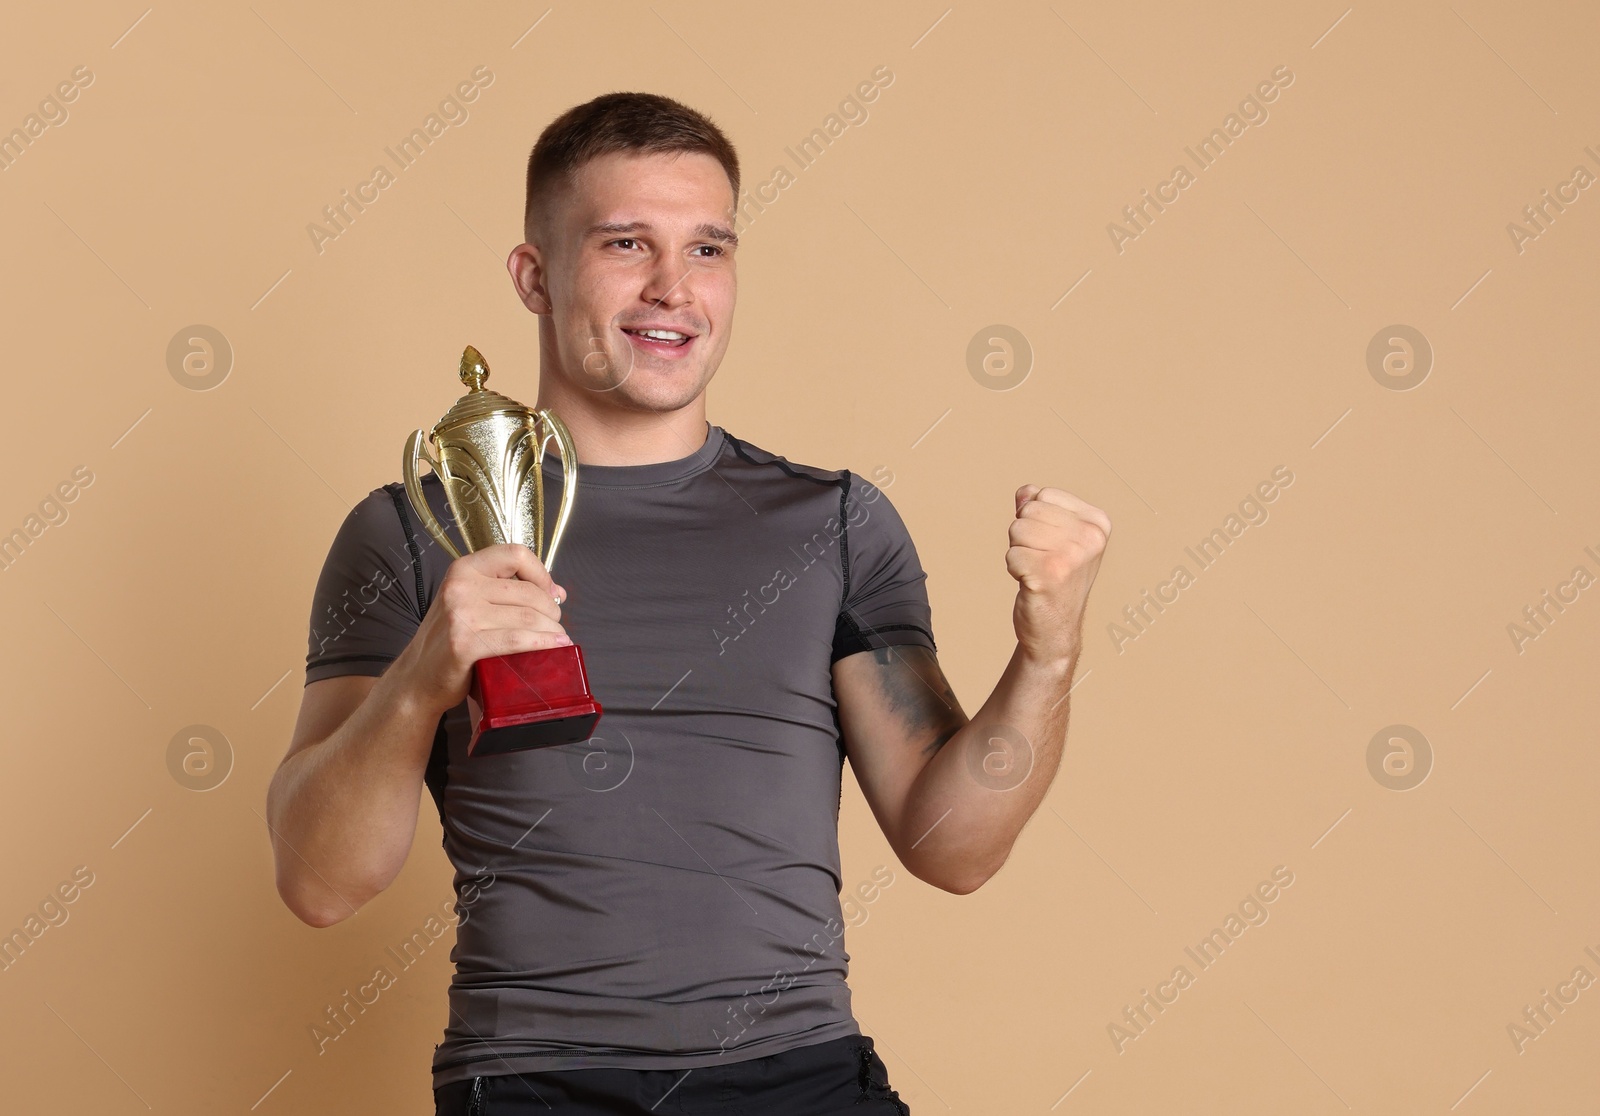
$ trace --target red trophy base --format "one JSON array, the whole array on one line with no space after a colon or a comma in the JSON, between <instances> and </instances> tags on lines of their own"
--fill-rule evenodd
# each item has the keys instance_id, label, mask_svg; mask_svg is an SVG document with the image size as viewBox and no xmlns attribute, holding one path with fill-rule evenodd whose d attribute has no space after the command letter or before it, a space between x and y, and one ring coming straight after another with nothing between
<instances>
[{"instance_id":1,"label":"red trophy base","mask_svg":"<svg viewBox=\"0 0 1600 1116\"><path fill-rule=\"evenodd\" d=\"M470 718L475 728L466 750L469 756L493 754L586 741L590 738L603 710L589 689L581 652L576 644L478 660L474 665L473 680L468 698Z\"/></svg>"}]
</instances>

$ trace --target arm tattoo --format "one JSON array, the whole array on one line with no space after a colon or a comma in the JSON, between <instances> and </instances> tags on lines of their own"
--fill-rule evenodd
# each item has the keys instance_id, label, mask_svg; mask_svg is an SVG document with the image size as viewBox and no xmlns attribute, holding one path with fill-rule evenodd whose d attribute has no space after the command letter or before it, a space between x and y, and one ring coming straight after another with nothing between
<instances>
[{"instance_id":1,"label":"arm tattoo","mask_svg":"<svg viewBox=\"0 0 1600 1116\"><path fill-rule=\"evenodd\" d=\"M873 661L878 668L879 684L888 701L892 714L899 718L910 738L927 741L923 749L925 755L932 757L967 723L967 719L933 652L918 646L891 646L872 650Z\"/></svg>"}]
</instances>

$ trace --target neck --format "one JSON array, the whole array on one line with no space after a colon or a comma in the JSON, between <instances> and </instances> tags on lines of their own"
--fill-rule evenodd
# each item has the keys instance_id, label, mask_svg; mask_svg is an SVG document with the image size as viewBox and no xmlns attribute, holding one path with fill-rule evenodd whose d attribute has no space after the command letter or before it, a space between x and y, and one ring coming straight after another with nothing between
<instances>
[{"instance_id":1,"label":"neck","mask_svg":"<svg viewBox=\"0 0 1600 1116\"><path fill-rule=\"evenodd\" d=\"M708 433L704 391L681 409L663 412L627 409L613 404L610 393L575 389L556 376L542 373L536 408L552 410L568 428L580 464L607 466L643 465L678 460L692 455L704 445Z\"/></svg>"}]
</instances>

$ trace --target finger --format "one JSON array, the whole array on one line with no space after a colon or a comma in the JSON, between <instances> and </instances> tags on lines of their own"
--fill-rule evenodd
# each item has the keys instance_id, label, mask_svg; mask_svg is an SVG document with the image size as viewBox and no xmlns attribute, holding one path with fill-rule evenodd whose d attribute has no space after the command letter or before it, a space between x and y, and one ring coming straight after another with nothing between
<instances>
[{"instance_id":1,"label":"finger","mask_svg":"<svg viewBox=\"0 0 1600 1116\"><path fill-rule=\"evenodd\" d=\"M1009 575L1015 579L1023 582L1029 587L1037 587L1039 575L1042 568L1043 552L1020 546L1013 546L1006 551L1005 564ZM1032 578L1031 582L1024 580Z\"/></svg>"},{"instance_id":2,"label":"finger","mask_svg":"<svg viewBox=\"0 0 1600 1116\"><path fill-rule=\"evenodd\" d=\"M524 652L569 645L573 642L563 633L522 628L505 628L482 632L475 648L476 659L518 654Z\"/></svg>"},{"instance_id":3,"label":"finger","mask_svg":"<svg viewBox=\"0 0 1600 1116\"><path fill-rule=\"evenodd\" d=\"M528 546L516 543L503 543L491 545L468 555L463 559L476 571L487 576L502 578L513 578L539 585L548 592L552 588L553 580L543 564Z\"/></svg>"},{"instance_id":4,"label":"finger","mask_svg":"<svg viewBox=\"0 0 1600 1116\"><path fill-rule=\"evenodd\" d=\"M1109 521L1102 510L1073 494L1058 488L1044 487L1035 496L1035 501L1069 510L1083 518L1098 522L1102 520Z\"/></svg>"},{"instance_id":5,"label":"finger","mask_svg":"<svg viewBox=\"0 0 1600 1116\"><path fill-rule=\"evenodd\" d=\"M535 608L504 604L489 606L473 617L475 630L482 632L520 629L565 634L565 630L558 620Z\"/></svg>"},{"instance_id":6,"label":"finger","mask_svg":"<svg viewBox=\"0 0 1600 1116\"><path fill-rule=\"evenodd\" d=\"M1020 487L1014 495L1016 509L1019 513L1021 508L1032 499L1040 489L1040 485L1032 484L1027 484Z\"/></svg>"},{"instance_id":7,"label":"finger","mask_svg":"<svg viewBox=\"0 0 1600 1116\"><path fill-rule=\"evenodd\" d=\"M1070 537L1062 528L1035 518L1025 518L1012 521L1008 529L1008 541L1013 545L1043 552L1061 549L1071 541Z\"/></svg>"},{"instance_id":8,"label":"finger","mask_svg":"<svg viewBox=\"0 0 1600 1116\"><path fill-rule=\"evenodd\" d=\"M1110 535L1108 529L1101 523L1054 504L1035 500L1026 505L1018 514L1016 522L1027 522L1045 525L1058 532L1058 542L1054 544L1056 548L1074 544L1087 548L1104 548Z\"/></svg>"},{"instance_id":9,"label":"finger","mask_svg":"<svg viewBox=\"0 0 1600 1116\"><path fill-rule=\"evenodd\" d=\"M559 619L561 606L555 595L532 583L510 578L481 578L478 584L479 600L492 605L508 605L532 608L555 619Z\"/></svg>"},{"instance_id":10,"label":"finger","mask_svg":"<svg viewBox=\"0 0 1600 1116\"><path fill-rule=\"evenodd\" d=\"M534 627L560 626L562 619L560 606L549 600L531 602L525 599L509 599L494 601L481 601L471 614L471 619L477 627L504 627L519 624Z\"/></svg>"},{"instance_id":11,"label":"finger","mask_svg":"<svg viewBox=\"0 0 1600 1116\"><path fill-rule=\"evenodd\" d=\"M1055 503L1035 499L1027 502L1017 512L1017 519L1029 519L1064 526L1086 521L1079 513Z\"/></svg>"},{"instance_id":12,"label":"finger","mask_svg":"<svg viewBox=\"0 0 1600 1116\"><path fill-rule=\"evenodd\" d=\"M1111 528L1109 516L1101 509L1074 495L1058 488L1044 487L1038 489L1033 499L1038 502L1066 509L1089 521L1093 522L1109 536Z\"/></svg>"},{"instance_id":13,"label":"finger","mask_svg":"<svg viewBox=\"0 0 1600 1116\"><path fill-rule=\"evenodd\" d=\"M491 633L513 631L541 632L558 635L566 634L565 628L556 620L532 608L515 605L489 605L480 603L470 611L460 614L457 619L460 626L474 641L480 642Z\"/></svg>"}]
</instances>

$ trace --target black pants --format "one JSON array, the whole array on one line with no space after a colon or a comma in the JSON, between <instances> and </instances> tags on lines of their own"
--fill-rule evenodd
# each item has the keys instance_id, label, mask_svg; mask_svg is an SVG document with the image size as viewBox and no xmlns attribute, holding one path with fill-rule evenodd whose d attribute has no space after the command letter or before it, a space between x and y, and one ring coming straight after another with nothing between
<instances>
[{"instance_id":1,"label":"black pants","mask_svg":"<svg viewBox=\"0 0 1600 1116\"><path fill-rule=\"evenodd\" d=\"M492 1072L493 1062L484 1063L487 1075L447 1084L435 1089L436 1116L696 1116L700 1114L751 1114L769 1116L909 1116L910 1110L889 1084L886 1069L868 1036L854 1035L754 1059L689 1070L646 1070L602 1068L516 1074Z\"/></svg>"}]
</instances>

